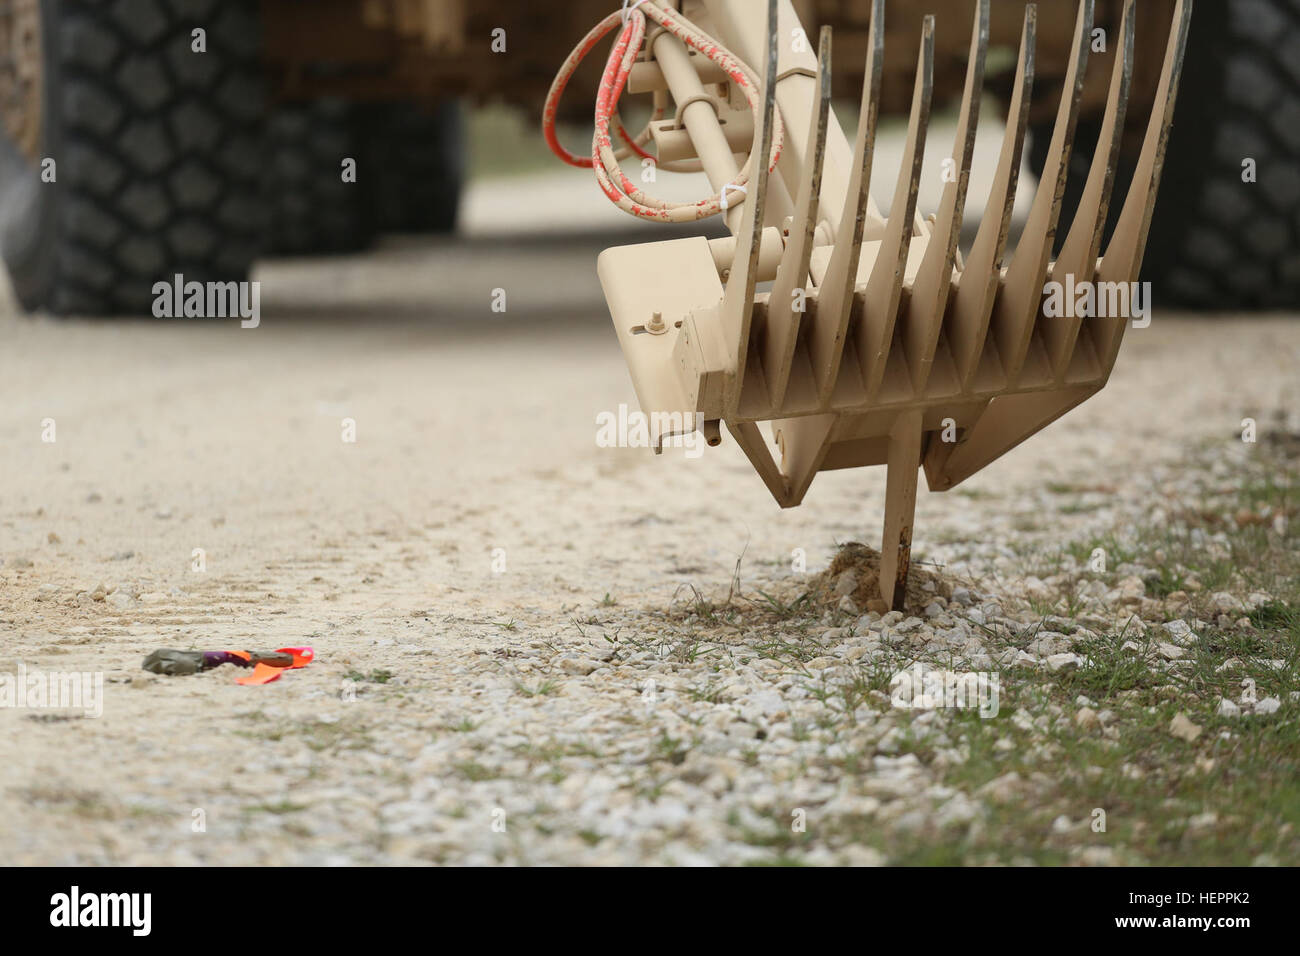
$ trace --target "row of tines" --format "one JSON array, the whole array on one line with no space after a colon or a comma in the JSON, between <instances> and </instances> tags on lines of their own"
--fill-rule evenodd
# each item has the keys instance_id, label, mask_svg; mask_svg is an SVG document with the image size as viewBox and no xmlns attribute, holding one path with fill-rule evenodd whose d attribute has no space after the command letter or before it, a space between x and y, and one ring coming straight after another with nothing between
<instances>
[{"instance_id":1,"label":"row of tines","mask_svg":"<svg viewBox=\"0 0 1300 956\"><path fill-rule=\"evenodd\" d=\"M830 102L831 31L821 31L817 93L809 130L788 133L808 136L806 165L794 197L793 223L770 294L755 296L767 173L760 169L758 188L750 191L720 317L738 369L728 394L732 418L758 420L836 410L847 412L1106 380L1126 324L1126 317L1047 316L1042 306L1048 281L1108 288L1136 282L1154 202L1190 18L1191 0L1178 0L1141 156L1107 248L1101 250L1133 75L1136 0L1126 0L1117 37L1107 103L1085 187L1057 257L1052 260L1093 36L1095 0L1081 0L1061 99L1042 175L1019 241L1006 255L1033 88L1037 7L1025 7L1019 54L997 169L972 246L963 259L958 252L989 42L990 0L978 0L952 161L958 174L947 181L934 219L920 225L916 206L933 88L934 22L924 18L904 156L888 218L871 216L869 189L882 82L885 0L874 0L862 98L850 180L829 254L815 243ZM770 30L766 112L754 143L761 156L769 149L776 74L776 36ZM908 254L918 227L930 230L919 266L908 269ZM860 268L864 247L875 253L869 269Z\"/></svg>"}]
</instances>

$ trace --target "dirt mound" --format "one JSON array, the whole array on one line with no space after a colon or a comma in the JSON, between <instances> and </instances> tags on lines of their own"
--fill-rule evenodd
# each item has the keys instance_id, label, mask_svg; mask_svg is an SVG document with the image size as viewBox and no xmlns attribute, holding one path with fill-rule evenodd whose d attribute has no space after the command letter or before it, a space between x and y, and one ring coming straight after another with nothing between
<instances>
[{"instance_id":1,"label":"dirt mound","mask_svg":"<svg viewBox=\"0 0 1300 956\"><path fill-rule=\"evenodd\" d=\"M879 585L880 553L875 549L857 542L849 542L842 546L827 569L814 577L810 583L809 592L820 604L836 605L847 595L860 610L886 613L890 608L881 595ZM951 594L951 585L933 571L913 564L908 576L905 604L905 611L909 613L921 612L937 595L948 599Z\"/></svg>"}]
</instances>

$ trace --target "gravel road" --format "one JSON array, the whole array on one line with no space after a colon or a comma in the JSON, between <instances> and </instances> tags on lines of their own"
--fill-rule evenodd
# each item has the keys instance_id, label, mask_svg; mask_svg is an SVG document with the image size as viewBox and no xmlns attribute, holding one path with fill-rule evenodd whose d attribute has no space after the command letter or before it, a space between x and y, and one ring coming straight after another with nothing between
<instances>
[{"instance_id":1,"label":"gravel road","mask_svg":"<svg viewBox=\"0 0 1300 956\"><path fill-rule=\"evenodd\" d=\"M707 616L739 579L741 595L788 594L806 578L792 568L792 553L803 548L809 576L825 568L843 541L876 542L885 487L882 469L821 475L803 507L782 513L731 442L696 459L595 445L596 414L636 402L594 278L594 254L609 243L645 239L644 232L574 232L558 238L477 230L462 244L396 242L367 257L263 267L263 324L60 321L0 315L0 674L29 670L103 673L102 715L0 707L0 857L17 864L626 863L745 863L773 854L754 833L803 807L814 822L851 812L889 826L960 825L974 819L980 795L937 788L915 757L891 748L889 706L864 706L857 732L833 739L799 732L820 702L808 683L819 671L872 654L891 627L950 637L958 607L1008 617L1027 588L1028 554L1147 516L1186 480L1191 451L1219 445L1230 468L1243 418L1300 408L1300 321L1188 317L1157 313L1151 328L1130 332L1111 384L1099 396L953 493L919 498L917 552L942 581L943 604L908 620L826 610L810 631L828 650L795 673L760 648L787 626L759 618L726 649ZM312 644L317 660L266 686L238 686L230 666L187 678L149 675L139 665L154 648L266 648ZM882 863L889 854L827 832L798 851L806 863ZM1066 483L1105 489L1090 509L1066 510L1045 488ZM855 773L819 760L849 747L863 756ZM956 646L978 664L980 636L966 629ZM489 311L492 288L508 289L508 313ZM691 629L712 640L710 654L692 653Z\"/></svg>"}]
</instances>

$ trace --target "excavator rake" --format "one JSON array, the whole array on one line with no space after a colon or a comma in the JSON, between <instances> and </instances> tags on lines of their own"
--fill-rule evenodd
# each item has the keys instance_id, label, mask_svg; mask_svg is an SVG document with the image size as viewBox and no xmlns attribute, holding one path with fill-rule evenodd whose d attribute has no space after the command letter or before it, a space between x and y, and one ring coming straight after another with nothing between
<instances>
[{"instance_id":1,"label":"excavator rake","mask_svg":"<svg viewBox=\"0 0 1300 956\"><path fill-rule=\"evenodd\" d=\"M996 172L972 246L964 258L958 254L989 41L990 0L976 1L967 72L945 186L935 215L923 219L916 207L933 94L934 19L922 19L906 143L888 216L882 215L869 191L881 96L886 0L873 0L858 124L851 145L830 108L832 36L823 28L816 55L796 40L804 34L790 0L744 0L688 0L678 13L667 0L644 0L610 29L647 15L645 45L628 72L630 92L654 92L659 108L641 144L656 141L662 168L702 168L722 201L681 213L648 204L649 218L686 219L721 211L733 236L723 239L690 238L611 248L599 256L599 275L642 410L653 424L689 412L716 444L722 421L781 507L798 506L820 471L884 464L887 469L880 579L882 599L901 609L909 563L918 475L923 468L931 491L950 489L1096 393L1108 380L1130 317L1121 307L1068 318L1048 309L1050 283L1092 287L1115 304L1137 283L1166 148L1192 8L1192 0L1179 0L1163 53L1163 68L1138 163L1109 243L1101 250L1133 73L1136 0L1125 3L1102 128L1083 193L1056 259L1052 259L1092 39L1094 0L1079 2L1068 70L1045 168L1022 234L1008 258L1008 238L1034 82L1037 7L1026 5L1015 76ZM671 436L665 429L651 436L658 452ZM600 107L593 164L601 164ZM751 161L739 171L735 155L748 149ZM736 86L753 86L748 106ZM775 449L759 430L768 421ZM615 111L619 87L604 106ZM670 94L677 114L665 115Z\"/></svg>"}]
</instances>

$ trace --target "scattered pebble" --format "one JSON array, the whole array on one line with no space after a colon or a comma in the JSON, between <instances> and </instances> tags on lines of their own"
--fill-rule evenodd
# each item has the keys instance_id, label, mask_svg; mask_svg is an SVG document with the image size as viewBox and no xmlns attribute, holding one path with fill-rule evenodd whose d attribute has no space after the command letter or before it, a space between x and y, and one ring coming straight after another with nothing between
<instances>
[{"instance_id":1,"label":"scattered pebble","mask_svg":"<svg viewBox=\"0 0 1300 956\"><path fill-rule=\"evenodd\" d=\"M1202 727L1193 723L1185 713L1180 712L1172 720L1169 729L1171 735L1189 742L1194 742L1202 732Z\"/></svg>"}]
</instances>

